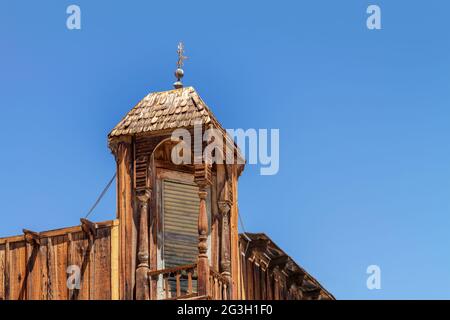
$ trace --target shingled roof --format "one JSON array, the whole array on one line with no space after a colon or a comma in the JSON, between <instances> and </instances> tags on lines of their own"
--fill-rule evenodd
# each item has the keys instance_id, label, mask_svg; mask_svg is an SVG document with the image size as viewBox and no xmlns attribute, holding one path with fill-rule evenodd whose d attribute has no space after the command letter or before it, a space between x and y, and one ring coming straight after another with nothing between
<instances>
[{"instance_id":1,"label":"shingled roof","mask_svg":"<svg viewBox=\"0 0 450 320\"><path fill-rule=\"evenodd\" d=\"M185 128L192 127L197 120L203 124L213 124L217 127L221 128L218 122L208 107L203 101L193 87L185 87L168 91L150 93L145 97L132 109L128 113L115 127L109 135L109 138L125 135L132 135L178 128Z\"/></svg>"}]
</instances>

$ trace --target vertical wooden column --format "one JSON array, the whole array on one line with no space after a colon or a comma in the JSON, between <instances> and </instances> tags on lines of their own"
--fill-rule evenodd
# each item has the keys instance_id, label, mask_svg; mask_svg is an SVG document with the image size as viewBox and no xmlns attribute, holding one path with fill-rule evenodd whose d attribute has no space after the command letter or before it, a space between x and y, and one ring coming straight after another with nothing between
<instances>
[{"instance_id":1,"label":"vertical wooden column","mask_svg":"<svg viewBox=\"0 0 450 320\"><path fill-rule=\"evenodd\" d=\"M132 149L131 140L122 140L114 143L111 147L116 157L117 167L117 217L119 220L119 233L120 281L119 285L120 291L120 299L130 300L133 299L133 294L135 275L136 247L136 227L133 209L132 186Z\"/></svg>"},{"instance_id":2,"label":"vertical wooden column","mask_svg":"<svg viewBox=\"0 0 450 320\"><path fill-rule=\"evenodd\" d=\"M280 282L280 270L278 266L276 266L273 271L273 277L274 281L273 288L274 292L273 299L276 300L280 300L280 289L281 291Z\"/></svg>"},{"instance_id":3,"label":"vertical wooden column","mask_svg":"<svg viewBox=\"0 0 450 320\"><path fill-rule=\"evenodd\" d=\"M200 201L198 223L198 232L199 236L198 251L199 251L198 258L198 296L205 296L209 295L209 275L210 273L208 257L207 253L208 249L208 221L206 207L206 196L207 198L206 184L203 183L199 185L199 195Z\"/></svg>"},{"instance_id":4,"label":"vertical wooden column","mask_svg":"<svg viewBox=\"0 0 450 320\"><path fill-rule=\"evenodd\" d=\"M210 277L210 266L208 256L208 220L206 204L207 188L211 183L211 163L210 155L206 154L207 158L203 159L203 147L201 142L202 140L196 142L194 138L194 171L195 169L194 180L200 189L198 193L200 202L199 206L198 227L198 248L197 271L198 276L197 285L198 296L210 296L210 290L209 279ZM194 128L194 136L199 134Z\"/></svg>"},{"instance_id":5,"label":"vertical wooden column","mask_svg":"<svg viewBox=\"0 0 450 320\"><path fill-rule=\"evenodd\" d=\"M136 271L136 300L149 300L150 296L149 283L148 277L149 267L149 255L148 226L148 203L151 196L151 190L149 189L138 192L137 199L139 204L140 218L139 236L138 243L138 265Z\"/></svg>"},{"instance_id":6,"label":"vertical wooden column","mask_svg":"<svg viewBox=\"0 0 450 320\"><path fill-rule=\"evenodd\" d=\"M238 165L233 165L231 169L231 177L232 201L230 213L230 241L231 245L230 249L231 265L231 276L233 284L232 289L232 299L239 299L240 297L237 289L241 286L239 275L240 273L240 268L239 257L240 259L239 245L238 216L239 216L238 205Z\"/></svg>"},{"instance_id":7,"label":"vertical wooden column","mask_svg":"<svg viewBox=\"0 0 450 320\"><path fill-rule=\"evenodd\" d=\"M113 223L111 230L111 300L119 300L120 296L119 290L120 286L119 284L120 280L119 269L119 226L119 221L117 218Z\"/></svg>"},{"instance_id":8,"label":"vertical wooden column","mask_svg":"<svg viewBox=\"0 0 450 320\"><path fill-rule=\"evenodd\" d=\"M221 273L228 281L231 287L231 271L230 248L230 227L229 222L231 205L229 201L219 201L218 203L221 216L222 227L221 234L221 245L220 249L221 249L220 261Z\"/></svg>"}]
</instances>

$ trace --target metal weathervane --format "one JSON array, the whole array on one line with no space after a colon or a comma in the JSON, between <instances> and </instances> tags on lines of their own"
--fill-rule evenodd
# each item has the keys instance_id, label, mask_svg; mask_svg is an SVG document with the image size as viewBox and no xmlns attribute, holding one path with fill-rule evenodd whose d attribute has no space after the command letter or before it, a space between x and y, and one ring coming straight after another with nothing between
<instances>
[{"instance_id":1,"label":"metal weathervane","mask_svg":"<svg viewBox=\"0 0 450 320\"><path fill-rule=\"evenodd\" d=\"M183 85L180 79L184 76L184 72L182 68L184 63L184 60L188 59L188 57L184 55L184 46L182 42L179 42L177 49L178 58L177 63L177 68L175 72L175 75L177 79L177 81L173 84L176 89L179 89L183 87Z\"/></svg>"},{"instance_id":2,"label":"metal weathervane","mask_svg":"<svg viewBox=\"0 0 450 320\"><path fill-rule=\"evenodd\" d=\"M184 63L184 59L185 60L189 58L186 56L184 56L184 44L181 42L179 42L177 49L178 59L177 64L177 68L182 68Z\"/></svg>"}]
</instances>

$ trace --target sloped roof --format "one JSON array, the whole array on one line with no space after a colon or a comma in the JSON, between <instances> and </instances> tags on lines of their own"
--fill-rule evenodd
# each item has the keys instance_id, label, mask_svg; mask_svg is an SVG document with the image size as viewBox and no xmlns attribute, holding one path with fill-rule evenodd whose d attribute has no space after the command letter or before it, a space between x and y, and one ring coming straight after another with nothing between
<instances>
[{"instance_id":1,"label":"sloped roof","mask_svg":"<svg viewBox=\"0 0 450 320\"><path fill-rule=\"evenodd\" d=\"M131 135L178 128L185 128L192 127L196 121L206 124L212 123L218 127L221 128L218 122L210 110L200 97L193 87L186 87L167 91L150 93L145 97L132 109L128 113L115 127L109 135L109 138L125 135Z\"/></svg>"},{"instance_id":2,"label":"sloped roof","mask_svg":"<svg viewBox=\"0 0 450 320\"><path fill-rule=\"evenodd\" d=\"M273 242L271 238L264 233L240 233L239 235L241 240L252 242L264 241L267 245L262 247L257 247L257 250L264 250L264 255L271 261L279 260L281 258L285 258L288 262L289 268L287 268L290 273L299 273L305 275L304 279L300 288L303 292L309 292L318 291L322 299L328 299L335 300L335 297L329 292L310 274L288 255L277 245Z\"/></svg>"}]
</instances>

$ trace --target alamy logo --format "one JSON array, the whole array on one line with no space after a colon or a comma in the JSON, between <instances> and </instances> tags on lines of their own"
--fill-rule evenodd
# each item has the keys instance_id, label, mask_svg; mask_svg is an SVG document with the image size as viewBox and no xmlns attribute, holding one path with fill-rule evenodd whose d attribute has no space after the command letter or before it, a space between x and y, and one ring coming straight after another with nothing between
<instances>
[{"instance_id":1,"label":"alamy logo","mask_svg":"<svg viewBox=\"0 0 450 320\"><path fill-rule=\"evenodd\" d=\"M379 266L377 265L372 265L368 266L366 271L369 276L367 279L366 284L368 289L371 290L377 289L377 290L381 289L381 270Z\"/></svg>"},{"instance_id":2,"label":"alamy logo","mask_svg":"<svg viewBox=\"0 0 450 320\"><path fill-rule=\"evenodd\" d=\"M244 164L247 157L249 164L261 164L260 175L274 175L278 173L279 167L279 129L270 129L270 135L267 129L249 129L244 131L243 129L227 129L226 132L215 128L207 129L203 134L201 122L194 123L194 138L189 130L180 128L173 131L171 136L171 140L178 143L173 148L171 154L171 161L175 164L200 164L204 162L211 164ZM239 151L236 151L235 144L236 143ZM269 143L269 135L270 137L270 146Z\"/></svg>"},{"instance_id":3,"label":"alamy logo","mask_svg":"<svg viewBox=\"0 0 450 320\"><path fill-rule=\"evenodd\" d=\"M381 8L377 5L369 5L367 9L367 14L371 14L370 15L367 19L366 24L368 29L371 30L380 30L381 28Z\"/></svg>"},{"instance_id":4,"label":"alamy logo","mask_svg":"<svg viewBox=\"0 0 450 320\"><path fill-rule=\"evenodd\" d=\"M69 275L66 282L68 290L80 289L81 287L81 271L79 266L75 265L71 265L67 267L66 272Z\"/></svg>"},{"instance_id":5,"label":"alamy logo","mask_svg":"<svg viewBox=\"0 0 450 320\"><path fill-rule=\"evenodd\" d=\"M69 30L72 30L77 29L77 30L81 29L81 10L79 6L75 5L69 5L66 10L66 13L69 14L66 21L66 25Z\"/></svg>"}]
</instances>

